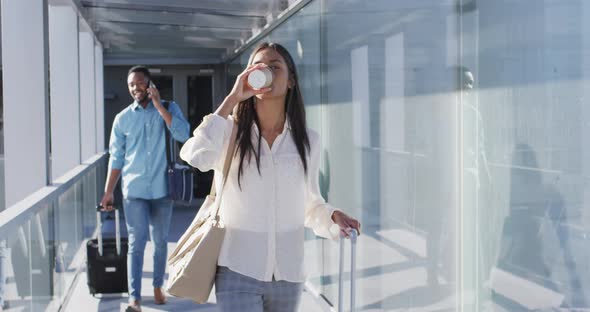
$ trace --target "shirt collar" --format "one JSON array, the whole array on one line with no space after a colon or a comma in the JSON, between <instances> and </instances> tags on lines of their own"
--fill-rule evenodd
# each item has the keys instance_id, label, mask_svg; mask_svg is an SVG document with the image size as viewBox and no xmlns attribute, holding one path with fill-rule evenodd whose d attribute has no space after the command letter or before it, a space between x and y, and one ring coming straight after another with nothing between
<instances>
[{"instance_id":1,"label":"shirt collar","mask_svg":"<svg viewBox=\"0 0 590 312\"><path fill-rule=\"evenodd\" d=\"M135 100L132 104L131 108L135 111L139 108L144 108ZM153 106L153 104L151 100L150 100L147 105L145 109L148 110L152 108Z\"/></svg>"},{"instance_id":2,"label":"shirt collar","mask_svg":"<svg viewBox=\"0 0 590 312\"><path fill-rule=\"evenodd\" d=\"M291 126L289 121L287 117L284 124L283 130L281 134L287 133L286 132L287 130L291 131ZM255 131L256 134L258 134L259 130L255 122L253 122L253 127Z\"/></svg>"}]
</instances>

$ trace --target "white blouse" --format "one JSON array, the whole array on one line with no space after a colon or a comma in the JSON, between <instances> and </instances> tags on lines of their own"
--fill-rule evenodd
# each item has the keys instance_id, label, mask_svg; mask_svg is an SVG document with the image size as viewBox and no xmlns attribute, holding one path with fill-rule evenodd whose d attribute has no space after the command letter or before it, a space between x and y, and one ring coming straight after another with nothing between
<instances>
[{"instance_id":1,"label":"white blouse","mask_svg":"<svg viewBox=\"0 0 590 312\"><path fill-rule=\"evenodd\" d=\"M319 136L315 131L308 129L311 151L307 157L308 171L306 175L295 144L291 136L289 123L285 122L284 130L275 140L271 149L264 138L261 139L260 174L257 168L254 155L249 165L247 155L244 161L241 189L238 185L239 153L232 161L226 184L221 197L220 217L227 228L218 261L218 265L227 267L234 271L261 281L271 281L274 275L275 279L296 282L305 282L304 265L304 226L312 228L315 234L326 238L337 239L339 234L339 227L332 221L331 216L335 209L328 205L320 194L318 185L320 156ZM215 181L217 190L221 190L223 165L233 125L233 116L227 119L215 114L206 117L180 151L181 158L202 171L215 170ZM253 124L252 139L255 149L258 150L258 128Z\"/></svg>"}]
</instances>

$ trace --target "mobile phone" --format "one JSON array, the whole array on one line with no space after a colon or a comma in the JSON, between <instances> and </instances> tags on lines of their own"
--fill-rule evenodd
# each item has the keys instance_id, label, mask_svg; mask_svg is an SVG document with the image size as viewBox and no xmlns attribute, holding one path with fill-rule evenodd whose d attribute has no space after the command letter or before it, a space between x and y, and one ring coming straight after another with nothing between
<instances>
[{"instance_id":1,"label":"mobile phone","mask_svg":"<svg viewBox=\"0 0 590 312\"><path fill-rule=\"evenodd\" d=\"M155 84L150 80L148 82L148 88L156 88ZM148 94L151 95L151 92L148 91Z\"/></svg>"}]
</instances>

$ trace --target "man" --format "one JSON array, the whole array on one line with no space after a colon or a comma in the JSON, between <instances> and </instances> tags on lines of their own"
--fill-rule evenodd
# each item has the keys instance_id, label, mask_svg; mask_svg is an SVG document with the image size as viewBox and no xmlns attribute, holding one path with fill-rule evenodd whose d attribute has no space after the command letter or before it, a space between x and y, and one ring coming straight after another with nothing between
<instances>
[{"instance_id":1,"label":"man","mask_svg":"<svg viewBox=\"0 0 590 312\"><path fill-rule=\"evenodd\" d=\"M174 139L180 142L186 141L189 136L189 125L177 104L170 101L168 110L164 107L158 91L151 82L151 77L147 67L135 66L129 70L127 80L128 90L135 101L122 111L115 117L111 133L109 150L110 154L109 169L104 195L101 202L104 211L113 211L113 191L119 177L122 176L123 205L129 237L129 244L127 260L128 272L129 304L127 311L141 311L141 286L144 252L149 233L155 246L153 283L155 304L163 304L167 301L162 288L167 256L167 240L172 211L172 202L168 196L166 172L167 166L165 132L169 129Z\"/></svg>"}]
</instances>

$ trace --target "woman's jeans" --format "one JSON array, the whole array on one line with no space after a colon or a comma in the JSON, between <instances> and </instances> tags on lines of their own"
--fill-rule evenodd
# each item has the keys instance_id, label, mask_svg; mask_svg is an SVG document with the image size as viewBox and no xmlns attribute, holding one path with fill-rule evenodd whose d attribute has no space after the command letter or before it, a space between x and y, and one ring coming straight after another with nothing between
<instances>
[{"instance_id":1,"label":"woman's jeans","mask_svg":"<svg viewBox=\"0 0 590 312\"><path fill-rule=\"evenodd\" d=\"M215 279L215 285L217 304L217 308L223 312L232 312L236 311L245 312L297 312L303 288L303 283L273 280L268 282L260 281L233 271L226 267L218 266Z\"/></svg>"},{"instance_id":2,"label":"woman's jeans","mask_svg":"<svg viewBox=\"0 0 590 312\"><path fill-rule=\"evenodd\" d=\"M123 202L125 216L128 232L128 240L129 244L127 260L128 276L128 283L130 300L141 300L141 285L143 269L144 250L150 235L154 245L153 263L154 261L153 288L159 288L163 286L167 255L167 245L168 235L172 212L173 202L167 197L159 199L150 200L131 198L125 198Z\"/></svg>"}]
</instances>

